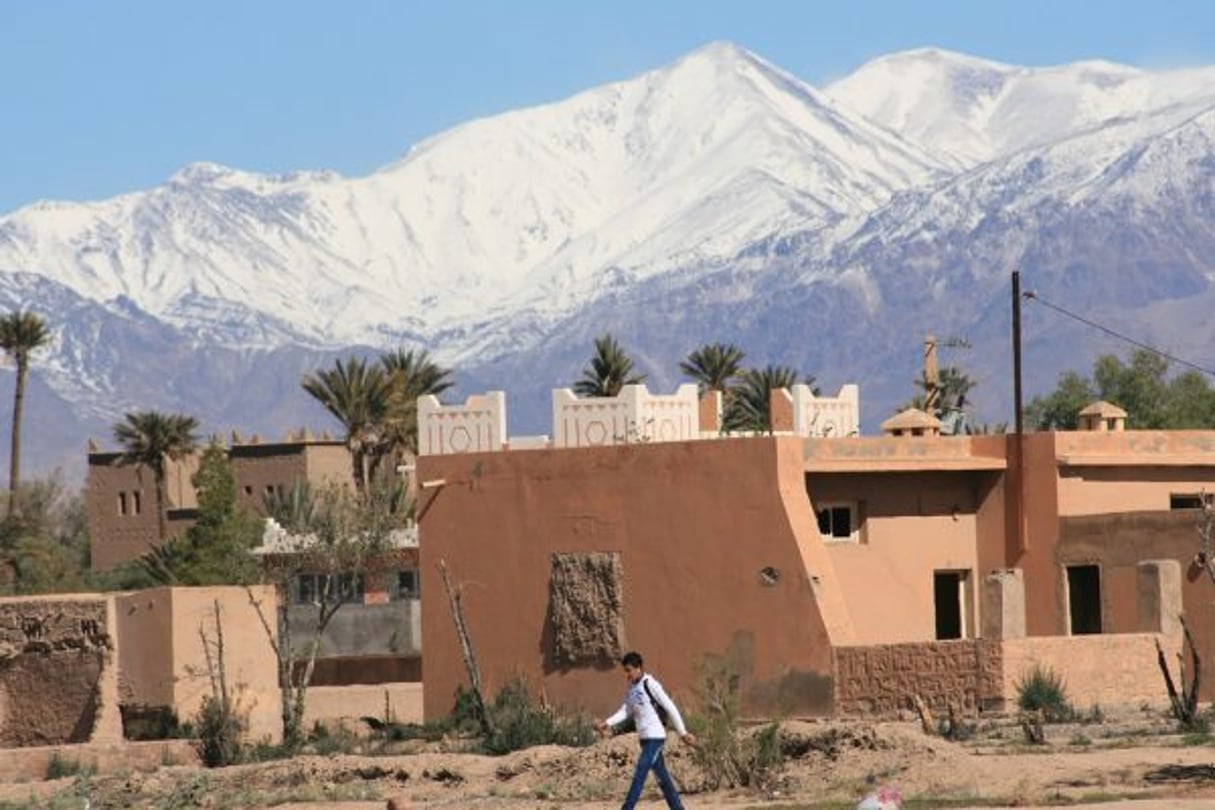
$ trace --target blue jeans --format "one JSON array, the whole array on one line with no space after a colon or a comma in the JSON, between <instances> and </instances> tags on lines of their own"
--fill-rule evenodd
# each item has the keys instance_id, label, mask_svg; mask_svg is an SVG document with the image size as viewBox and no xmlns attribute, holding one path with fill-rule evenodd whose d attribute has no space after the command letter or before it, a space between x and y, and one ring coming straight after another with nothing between
<instances>
[{"instance_id":1,"label":"blue jeans","mask_svg":"<svg viewBox=\"0 0 1215 810\"><path fill-rule=\"evenodd\" d=\"M640 798L649 771L653 771L669 810L682 810L682 805L678 791L665 765L663 754L665 739L640 739L641 752L637 761L630 789L621 810L633 810Z\"/></svg>"}]
</instances>

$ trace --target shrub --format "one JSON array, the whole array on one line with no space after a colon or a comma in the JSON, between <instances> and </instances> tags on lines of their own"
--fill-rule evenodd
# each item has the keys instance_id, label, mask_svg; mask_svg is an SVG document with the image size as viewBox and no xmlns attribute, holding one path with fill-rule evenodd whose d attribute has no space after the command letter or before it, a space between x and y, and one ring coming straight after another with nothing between
<instances>
[{"instance_id":1,"label":"shrub","mask_svg":"<svg viewBox=\"0 0 1215 810\"><path fill-rule=\"evenodd\" d=\"M1018 705L1021 710L1027 712L1041 711L1044 722L1062 722L1072 719L1075 715L1075 711L1068 701L1062 677L1052 668L1036 665L1017 682Z\"/></svg>"},{"instance_id":2,"label":"shrub","mask_svg":"<svg viewBox=\"0 0 1215 810\"><path fill-rule=\"evenodd\" d=\"M45 776L46 780L51 780L69 777L87 777L93 773L93 768L77 760L61 756L58 752L54 752L49 760Z\"/></svg>"},{"instance_id":3,"label":"shrub","mask_svg":"<svg viewBox=\"0 0 1215 810\"><path fill-rule=\"evenodd\" d=\"M514 678L503 686L488 709L493 722L494 733L482 742L487 753L499 755L539 745L553 744L575 746L588 746L595 741L594 728L583 715L570 717L558 715L547 707L536 705L526 684L521 678Z\"/></svg>"},{"instance_id":4,"label":"shrub","mask_svg":"<svg viewBox=\"0 0 1215 810\"><path fill-rule=\"evenodd\" d=\"M698 738L698 745L693 750L693 759L702 770L711 789L742 787L767 788L775 781L784 762L784 755L781 748L779 723L774 721L752 731L742 729L739 714L739 676L735 668L723 660L707 659L699 667L699 688L702 713L689 717L691 727Z\"/></svg>"},{"instance_id":5,"label":"shrub","mask_svg":"<svg viewBox=\"0 0 1215 810\"><path fill-rule=\"evenodd\" d=\"M247 729L247 722L232 699L222 696L204 695L196 720L198 737L194 745L202 761L208 767L221 767L241 762L244 750L243 738Z\"/></svg>"}]
</instances>

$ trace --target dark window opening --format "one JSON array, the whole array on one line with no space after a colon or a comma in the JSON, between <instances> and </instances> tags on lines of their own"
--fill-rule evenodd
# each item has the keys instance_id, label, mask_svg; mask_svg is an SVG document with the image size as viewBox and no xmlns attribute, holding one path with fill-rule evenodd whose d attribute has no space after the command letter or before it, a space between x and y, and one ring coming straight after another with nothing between
<instances>
[{"instance_id":1,"label":"dark window opening","mask_svg":"<svg viewBox=\"0 0 1215 810\"><path fill-rule=\"evenodd\" d=\"M1089 634L1100 634L1102 629L1101 593L1100 586L1100 568L1094 564L1082 566L1069 566L1067 570L1068 600L1071 635Z\"/></svg>"},{"instance_id":2,"label":"dark window opening","mask_svg":"<svg viewBox=\"0 0 1215 810\"><path fill-rule=\"evenodd\" d=\"M937 571L934 575L935 636L937 640L949 639L959 639L964 637L963 615L962 611L964 572L945 572Z\"/></svg>"},{"instance_id":3,"label":"dark window opening","mask_svg":"<svg viewBox=\"0 0 1215 810\"><path fill-rule=\"evenodd\" d=\"M301 574L297 576L294 585L293 603L298 605L322 603L331 604L338 602L345 604L361 604L364 600L364 583L362 574L343 573L334 575L316 574Z\"/></svg>"},{"instance_id":4,"label":"dark window opening","mask_svg":"<svg viewBox=\"0 0 1215 810\"><path fill-rule=\"evenodd\" d=\"M1170 493L1170 504L1169 508L1172 510L1201 509L1205 503L1209 505L1212 501L1212 493Z\"/></svg>"},{"instance_id":5,"label":"dark window opening","mask_svg":"<svg viewBox=\"0 0 1215 810\"><path fill-rule=\"evenodd\" d=\"M405 569L397 572L396 585L396 589L393 598L398 601L401 600L416 599L420 598L420 581L419 572L415 569Z\"/></svg>"},{"instance_id":6,"label":"dark window opening","mask_svg":"<svg viewBox=\"0 0 1215 810\"><path fill-rule=\"evenodd\" d=\"M128 514L128 509L127 494L124 492L119 492L118 497L117 506L119 515L123 516Z\"/></svg>"},{"instance_id":7,"label":"dark window opening","mask_svg":"<svg viewBox=\"0 0 1215 810\"><path fill-rule=\"evenodd\" d=\"M132 493L132 511L135 516L141 514L141 494L138 490Z\"/></svg>"},{"instance_id":8,"label":"dark window opening","mask_svg":"<svg viewBox=\"0 0 1215 810\"><path fill-rule=\"evenodd\" d=\"M847 506L834 506L820 509L817 514L820 533L826 537L842 539L847 539L851 537L853 532L852 509Z\"/></svg>"}]
</instances>

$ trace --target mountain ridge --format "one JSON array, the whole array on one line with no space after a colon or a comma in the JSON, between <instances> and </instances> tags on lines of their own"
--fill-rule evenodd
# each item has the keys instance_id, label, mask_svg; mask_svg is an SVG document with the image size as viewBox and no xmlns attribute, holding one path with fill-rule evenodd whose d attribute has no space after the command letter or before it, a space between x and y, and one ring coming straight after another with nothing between
<instances>
[{"instance_id":1,"label":"mountain ridge","mask_svg":"<svg viewBox=\"0 0 1215 810\"><path fill-rule=\"evenodd\" d=\"M541 394L523 393L516 415L525 431L542 432L548 387L576 377L594 334L616 330L660 384L673 385L676 361L700 340L728 340L747 347L754 363L788 362L818 375L825 390L859 381L866 431L910 392L922 333L967 330L982 334L970 359L995 375L975 403L994 417L1007 407L1007 393L995 389L1008 352L1000 301L1013 268L1040 275L1043 289L1087 296L1098 314L1131 324L1172 301L1187 312L1210 296L1215 230L1215 67L1161 73L1096 61L1027 69L931 48L879 57L821 90L732 43L714 42L655 70L553 102L468 122L415 144L403 156L360 178L321 170L264 175L204 162L186 165L157 188L87 203L38 202L0 218L0 305L38 308L60 332L54 348L36 358L34 369L83 424L101 430L126 407L153 406L196 412L208 423L247 415L241 429L282 432L285 418L320 418L291 379L303 362L402 344L427 349L460 371L461 390L501 386L514 396L529 377ZM283 386L278 404L267 390L243 399L230 369L252 369ZM1072 359L1038 346L1042 359L1030 373L1039 389ZM1104 351L1107 344L1075 332L1072 347ZM1144 322L1142 329L1185 339L1182 329Z\"/></svg>"}]
</instances>

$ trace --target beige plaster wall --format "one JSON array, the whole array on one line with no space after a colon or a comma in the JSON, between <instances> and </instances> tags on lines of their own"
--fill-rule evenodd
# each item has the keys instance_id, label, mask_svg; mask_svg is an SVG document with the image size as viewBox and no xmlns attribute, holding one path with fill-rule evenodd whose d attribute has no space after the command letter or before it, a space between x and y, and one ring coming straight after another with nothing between
<instances>
[{"instance_id":1,"label":"beige plaster wall","mask_svg":"<svg viewBox=\"0 0 1215 810\"><path fill-rule=\"evenodd\" d=\"M117 628L118 688L121 705L136 707L173 707L173 670L171 591L168 587L150 590L115 596L115 621Z\"/></svg>"},{"instance_id":2,"label":"beige plaster wall","mask_svg":"<svg viewBox=\"0 0 1215 810\"><path fill-rule=\"evenodd\" d=\"M1170 509L1170 494L1193 494L1201 491L1215 492L1215 454L1209 467L1080 466L1066 467L1061 470L1059 485L1060 515L1071 516L1162 510Z\"/></svg>"},{"instance_id":3,"label":"beige plaster wall","mask_svg":"<svg viewBox=\"0 0 1215 810\"><path fill-rule=\"evenodd\" d=\"M200 630L214 646L217 603L224 636L224 657L228 683L236 688L241 708L249 712L249 734L251 739L277 740L281 737L280 696L276 661L271 644L245 589L240 587L168 588L172 621L173 702L179 717L184 719L195 715L211 688L207 672L207 656ZM273 587L256 585L253 596L262 604L272 631L277 603ZM214 660L215 651L212 645L211 654Z\"/></svg>"},{"instance_id":4,"label":"beige plaster wall","mask_svg":"<svg viewBox=\"0 0 1215 810\"><path fill-rule=\"evenodd\" d=\"M232 587L172 588L165 587L116 597L119 665L118 688L123 705L143 708L168 707L184 722L193 718L210 689L206 657L199 628L213 645L215 638L215 605L218 601L224 633L226 671L229 684L239 689L241 707L250 712L250 733L253 739L265 737L277 739L281 731L276 662L265 632L244 588ZM274 629L277 601L272 586L259 586L253 589Z\"/></svg>"},{"instance_id":5,"label":"beige plaster wall","mask_svg":"<svg viewBox=\"0 0 1215 810\"><path fill-rule=\"evenodd\" d=\"M422 615L426 718L443 717L450 711L456 686L467 681L436 563L445 559L453 582L462 588L464 610L488 694L492 695L511 677L522 673L554 703L607 714L619 704L623 685L615 661L562 670L549 664L546 633L551 553L617 552L622 556L625 636L680 701L692 701L697 663L709 655L731 655L742 671L744 702L749 711L773 710L785 700L803 714L829 711L832 671L829 636L801 555L811 517L802 482L801 440L759 437L716 441L420 457L419 480L445 479L444 487L424 490L419 503L422 588L430 604ZM764 568L779 572L775 582L765 585Z\"/></svg>"},{"instance_id":6,"label":"beige plaster wall","mask_svg":"<svg viewBox=\"0 0 1215 810\"><path fill-rule=\"evenodd\" d=\"M935 640L934 571L968 571L968 636L977 635L978 620L977 553L977 494L980 489L978 478L992 474L968 471L960 472L806 474L811 503L858 502L864 519L860 542L822 540L841 584L858 645Z\"/></svg>"},{"instance_id":7,"label":"beige plaster wall","mask_svg":"<svg viewBox=\"0 0 1215 810\"><path fill-rule=\"evenodd\" d=\"M1081 712L1095 705L1105 708L1138 706L1145 702L1155 706L1166 702L1162 677L1158 667L1155 639L1160 638L1169 661L1175 662L1176 641L1154 634L1120 634L1055 637L1031 637L1003 642L1003 690L1011 705L1015 705L1018 683L1037 665L1046 667L1062 676L1067 697Z\"/></svg>"},{"instance_id":8,"label":"beige plaster wall","mask_svg":"<svg viewBox=\"0 0 1215 810\"><path fill-rule=\"evenodd\" d=\"M423 685L419 683L390 683L377 685L315 686L308 689L304 722L305 728L311 728L316 721L325 724L342 724L353 729L365 731L369 727L359 718L370 717L380 720L384 719L386 710L394 721L400 723L421 723L423 719Z\"/></svg>"}]
</instances>

